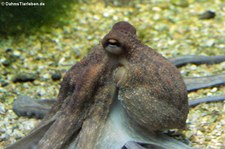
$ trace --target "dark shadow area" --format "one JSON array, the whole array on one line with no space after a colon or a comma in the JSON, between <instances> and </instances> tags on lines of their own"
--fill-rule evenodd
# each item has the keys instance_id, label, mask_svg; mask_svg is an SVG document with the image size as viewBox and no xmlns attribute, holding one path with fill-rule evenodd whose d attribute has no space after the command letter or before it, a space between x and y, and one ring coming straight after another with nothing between
<instances>
[{"instance_id":1,"label":"dark shadow area","mask_svg":"<svg viewBox=\"0 0 225 149\"><path fill-rule=\"evenodd\" d=\"M79 2L76 0L65 1L57 0L37 0L30 2L31 1L19 0L12 0L10 1L0 0L0 5L1 3L0 10L0 35L4 36L9 35L17 35L23 33L27 34L33 31L38 30L41 26L45 25L62 24L66 22L60 18L64 17L65 18L70 9L72 4L76 4Z\"/></svg>"}]
</instances>

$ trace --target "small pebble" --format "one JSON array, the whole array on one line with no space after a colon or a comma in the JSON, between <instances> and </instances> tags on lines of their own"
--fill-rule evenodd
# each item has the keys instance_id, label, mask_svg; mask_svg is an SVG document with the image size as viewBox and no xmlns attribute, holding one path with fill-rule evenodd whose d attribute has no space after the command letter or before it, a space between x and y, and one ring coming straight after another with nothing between
<instances>
[{"instance_id":1,"label":"small pebble","mask_svg":"<svg viewBox=\"0 0 225 149\"><path fill-rule=\"evenodd\" d=\"M1 102L0 104L0 114L4 114L5 112L5 107Z\"/></svg>"},{"instance_id":2,"label":"small pebble","mask_svg":"<svg viewBox=\"0 0 225 149\"><path fill-rule=\"evenodd\" d=\"M35 80L36 79L36 75L32 73L19 73L15 75L13 81L14 83L19 82L31 82Z\"/></svg>"},{"instance_id":3,"label":"small pebble","mask_svg":"<svg viewBox=\"0 0 225 149\"><path fill-rule=\"evenodd\" d=\"M17 139L21 139L24 135L23 132L17 129L16 128L13 132L13 136Z\"/></svg>"},{"instance_id":4,"label":"small pebble","mask_svg":"<svg viewBox=\"0 0 225 149\"><path fill-rule=\"evenodd\" d=\"M216 14L216 13L210 10L208 10L203 13L199 15L199 19L202 20L207 19L211 19L215 18Z\"/></svg>"},{"instance_id":5,"label":"small pebble","mask_svg":"<svg viewBox=\"0 0 225 149\"><path fill-rule=\"evenodd\" d=\"M7 86L9 83L7 82L2 82L1 85L3 87Z\"/></svg>"},{"instance_id":6,"label":"small pebble","mask_svg":"<svg viewBox=\"0 0 225 149\"><path fill-rule=\"evenodd\" d=\"M4 134L0 136L0 141L4 141L10 138L10 134Z\"/></svg>"},{"instance_id":7,"label":"small pebble","mask_svg":"<svg viewBox=\"0 0 225 149\"><path fill-rule=\"evenodd\" d=\"M12 48L8 48L4 51L7 52L12 52L14 50Z\"/></svg>"},{"instance_id":8,"label":"small pebble","mask_svg":"<svg viewBox=\"0 0 225 149\"><path fill-rule=\"evenodd\" d=\"M56 81L61 79L62 75L60 74L62 73L57 72L53 73L51 77L52 79L52 80Z\"/></svg>"},{"instance_id":9,"label":"small pebble","mask_svg":"<svg viewBox=\"0 0 225 149\"><path fill-rule=\"evenodd\" d=\"M11 61L7 59L2 62L3 66L7 67L11 65Z\"/></svg>"}]
</instances>

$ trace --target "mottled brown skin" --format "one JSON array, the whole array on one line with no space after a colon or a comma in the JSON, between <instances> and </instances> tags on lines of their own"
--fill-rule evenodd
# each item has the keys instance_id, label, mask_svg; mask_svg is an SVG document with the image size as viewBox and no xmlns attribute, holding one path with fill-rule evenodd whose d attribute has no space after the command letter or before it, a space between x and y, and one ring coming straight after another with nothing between
<instances>
[{"instance_id":1,"label":"mottled brown skin","mask_svg":"<svg viewBox=\"0 0 225 149\"><path fill-rule=\"evenodd\" d=\"M20 95L15 100L13 104L13 111L19 116L33 117L35 118L42 119L50 110L53 106L56 101L56 99L42 99L36 100L30 97L24 95ZM225 74L217 74L219 75L215 75L199 77L183 78L187 89L187 92L191 92L202 88L207 88L216 86L220 86L225 84ZM184 56L180 57L169 59L176 67L179 67L182 63L182 65L190 63L202 63L211 64L216 62L220 62L225 60L225 56L204 56L205 59L196 59L200 56ZM202 99L202 98L198 99L190 100L189 101L189 107L195 106L202 103L212 102L216 102L220 101L225 100L225 95L221 95L219 96L210 96ZM120 77L115 77L115 81L117 82L117 79L120 79ZM215 61L217 57L218 59L219 57L219 61ZM191 61L191 58L193 58L193 61ZM118 71L121 73L124 71ZM119 70L121 69L116 69ZM117 76L119 75L114 75Z\"/></svg>"},{"instance_id":2,"label":"mottled brown skin","mask_svg":"<svg viewBox=\"0 0 225 149\"><path fill-rule=\"evenodd\" d=\"M43 120L39 127L30 132L34 134L44 126L47 130L43 135L39 135L40 141L34 142L33 147L43 149L47 149L51 148L58 149L66 148L71 146L71 141L77 149L89 149L96 148L107 120L113 102L118 99L121 100L122 104L134 127L138 127L152 131L156 131L173 128L184 128L188 112L187 90L178 70L166 59L148 47L144 45L137 39L135 27L126 22L120 22L115 24L110 32L102 39L102 44L95 47L91 53L80 62L73 66L66 74L62 82L58 100L48 115Z\"/></svg>"},{"instance_id":3,"label":"mottled brown skin","mask_svg":"<svg viewBox=\"0 0 225 149\"><path fill-rule=\"evenodd\" d=\"M104 122L106 118L112 102L113 97L113 93L116 89L109 77L111 75L111 71L108 71L115 65L110 63L107 56L103 53L101 46L97 46L94 50L90 55L79 63L72 67L66 75L61 85L58 102L53 108L49 115L44 119L44 121L49 119L53 115L57 112L60 113L56 120L45 135L41 140L37 146L37 148L47 149L50 148L63 148L70 143L66 141L73 139L76 135L77 144L77 148L82 148L86 144L85 148L89 148L93 147L93 143L88 146L86 143L87 138L91 142L96 142L97 137L94 135L97 135L102 126L101 123L105 123ZM58 142L64 142L61 144Z\"/></svg>"},{"instance_id":4,"label":"mottled brown skin","mask_svg":"<svg viewBox=\"0 0 225 149\"><path fill-rule=\"evenodd\" d=\"M187 91L184 83L180 73L175 66L161 55L155 52L154 50L143 44L138 40L135 34L135 28L126 23L119 23L114 26L111 32L104 37L103 42L103 46L107 40L111 39L115 39L118 43L118 45L122 47L123 53L118 56L113 56L113 58L118 60L120 66L114 75L119 74L118 79L119 95L121 97L122 103L128 114L131 119L139 125L151 131L161 130L175 128L184 128L188 112L188 106Z\"/></svg>"}]
</instances>

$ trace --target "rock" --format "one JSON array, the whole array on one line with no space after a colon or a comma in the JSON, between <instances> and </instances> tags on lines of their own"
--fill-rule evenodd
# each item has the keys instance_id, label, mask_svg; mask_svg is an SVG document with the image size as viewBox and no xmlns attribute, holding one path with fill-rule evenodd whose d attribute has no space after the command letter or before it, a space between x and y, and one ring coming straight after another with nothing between
<instances>
[{"instance_id":1,"label":"rock","mask_svg":"<svg viewBox=\"0 0 225 149\"><path fill-rule=\"evenodd\" d=\"M51 77L52 79L52 80L56 81L61 79L62 76L60 72L56 72L54 73L53 73Z\"/></svg>"},{"instance_id":2,"label":"rock","mask_svg":"<svg viewBox=\"0 0 225 149\"><path fill-rule=\"evenodd\" d=\"M10 138L10 134L4 134L0 136L0 141L5 141Z\"/></svg>"},{"instance_id":3,"label":"rock","mask_svg":"<svg viewBox=\"0 0 225 149\"><path fill-rule=\"evenodd\" d=\"M200 20L211 19L215 18L216 14L216 13L210 10L208 10L203 13L199 15L199 18Z\"/></svg>"},{"instance_id":4,"label":"rock","mask_svg":"<svg viewBox=\"0 0 225 149\"><path fill-rule=\"evenodd\" d=\"M7 52L12 52L14 50L12 48L8 48L4 51Z\"/></svg>"},{"instance_id":5,"label":"rock","mask_svg":"<svg viewBox=\"0 0 225 149\"><path fill-rule=\"evenodd\" d=\"M4 80L3 77L0 76L0 83L2 87L4 87L8 85L9 83Z\"/></svg>"},{"instance_id":6,"label":"rock","mask_svg":"<svg viewBox=\"0 0 225 149\"><path fill-rule=\"evenodd\" d=\"M35 80L36 79L36 75L32 73L19 73L15 75L12 81L15 83L18 82L31 82Z\"/></svg>"},{"instance_id":7,"label":"rock","mask_svg":"<svg viewBox=\"0 0 225 149\"><path fill-rule=\"evenodd\" d=\"M5 60L2 62L3 66L7 67L11 65L12 61L11 61L7 59L8 60Z\"/></svg>"},{"instance_id":8,"label":"rock","mask_svg":"<svg viewBox=\"0 0 225 149\"><path fill-rule=\"evenodd\" d=\"M186 0L172 0L172 4L176 6L183 7L184 7L184 8L189 6L189 2Z\"/></svg>"},{"instance_id":9,"label":"rock","mask_svg":"<svg viewBox=\"0 0 225 149\"><path fill-rule=\"evenodd\" d=\"M0 104L0 114L4 114L5 112L5 107L1 102Z\"/></svg>"},{"instance_id":10,"label":"rock","mask_svg":"<svg viewBox=\"0 0 225 149\"><path fill-rule=\"evenodd\" d=\"M214 46L216 42L215 41L214 39L210 39L206 41L205 45L209 47L210 47Z\"/></svg>"},{"instance_id":11,"label":"rock","mask_svg":"<svg viewBox=\"0 0 225 149\"><path fill-rule=\"evenodd\" d=\"M11 65L13 63L17 61L20 57L20 52L18 55L18 52L14 51L13 53L13 49L9 48L8 47L5 51L4 58L5 59L1 61L4 66L7 67Z\"/></svg>"},{"instance_id":12,"label":"rock","mask_svg":"<svg viewBox=\"0 0 225 149\"><path fill-rule=\"evenodd\" d=\"M1 82L1 86L4 87L8 85L10 83L6 82Z\"/></svg>"},{"instance_id":13,"label":"rock","mask_svg":"<svg viewBox=\"0 0 225 149\"><path fill-rule=\"evenodd\" d=\"M17 139L22 139L20 138L24 137L23 131L16 129L13 131L13 136ZM25 127L27 125L26 123Z\"/></svg>"}]
</instances>

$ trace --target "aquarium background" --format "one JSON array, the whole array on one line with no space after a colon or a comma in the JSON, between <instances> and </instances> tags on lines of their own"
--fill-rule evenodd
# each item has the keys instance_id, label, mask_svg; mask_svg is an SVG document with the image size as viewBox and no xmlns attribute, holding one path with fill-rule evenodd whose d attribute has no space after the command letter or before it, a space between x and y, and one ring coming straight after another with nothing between
<instances>
[{"instance_id":1,"label":"aquarium background","mask_svg":"<svg viewBox=\"0 0 225 149\"><path fill-rule=\"evenodd\" d=\"M39 121L34 119L30 119L16 116L12 109L12 102L20 95L26 95L36 99L56 98L60 87L60 83L66 71L73 65L84 57L95 46L100 42L104 35L108 33L114 23L121 21L128 21L137 28L137 37L145 44L153 48L167 58L185 55L208 55L208 56L225 54L225 4L224 0L115 0L35 0L34 1L28 0L0 0L0 110L0 148L3 148L27 134ZM196 148L225 148L225 109L224 102L202 104L191 109L187 122L188 124L186 129L178 132L182 134L186 140L192 142L192 146ZM220 74L225 72L225 62L218 64L197 66L192 63L178 69L184 77L195 77ZM225 86L202 89L188 94L190 99L225 94ZM44 3L44 6L6 6L6 2L11 2L15 3L22 2Z\"/></svg>"}]
</instances>

